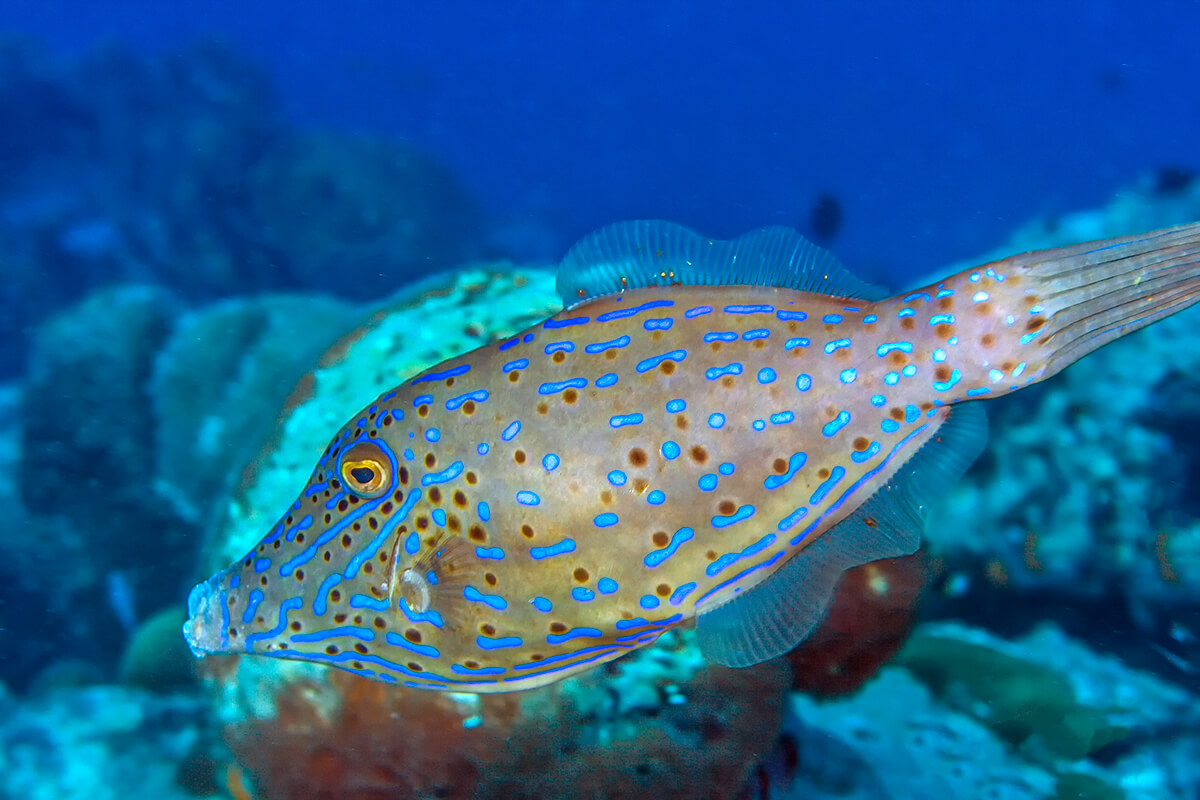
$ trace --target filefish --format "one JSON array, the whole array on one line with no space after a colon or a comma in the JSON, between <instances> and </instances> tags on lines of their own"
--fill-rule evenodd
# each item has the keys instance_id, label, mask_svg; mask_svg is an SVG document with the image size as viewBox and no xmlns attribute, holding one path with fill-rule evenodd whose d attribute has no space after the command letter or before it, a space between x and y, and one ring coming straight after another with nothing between
<instances>
[{"instance_id":1,"label":"filefish","mask_svg":"<svg viewBox=\"0 0 1200 800\"><path fill-rule=\"evenodd\" d=\"M376 398L334 435L295 501L246 557L191 590L184 634L195 654L244 653L317 662L401 686L482 693L520 690L548 684L650 644L673 627L694 623L703 655L716 663L742 667L785 653L813 631L843 570L917 550L929 500L960 475L979 452L986 434L980 403L1046 379L1107 342L1194 304L1200 296L1200 224L1010 257L889 298L851 277L831 256L786 228L765 228L728 241L707 239L672 223L641 221L611 225L578 242L561 263L557 279L565 310L520 333L430 368Z\"/></svg>"}]
</instances>

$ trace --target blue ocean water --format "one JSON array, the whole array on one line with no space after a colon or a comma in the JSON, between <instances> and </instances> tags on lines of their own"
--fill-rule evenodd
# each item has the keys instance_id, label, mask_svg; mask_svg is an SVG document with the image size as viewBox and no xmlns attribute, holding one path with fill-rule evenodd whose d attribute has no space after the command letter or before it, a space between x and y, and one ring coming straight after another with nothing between
<instances>
[{"instance_id":1,"label":"blue ocean water","mask_svg":"<svg viewBox=\"0 0 1200 800\"><path fill-rule=\"evenodd\" d=\"M859 277L896 288L965 260L1132 233L1200 219L1199 2L743 3L524 0L440 3L10 0L0 6L0 506L10 510L0 541L0 797L312 798L503 797L955 798L1200 798L1200 452L1192 428L1200 390L1200 340L1192 311L1091 355L1051 382L988 405L992 441L960 487L935 504L923 555L856 571L814 642L788 659L729 674L705 669L689 631L530 701L452 699L279 667L277 659L192 659L180 634L190 588L230 560L230 541L256 542L274 523L273 480L290 500L333 429L384 383L543 318L557 301L546 272L580 236L621 219L668 219L721 239L765 225L789 225L832 251ZM371 305L413 286L414 290L377 315ZM536 454L547 473L560 468L560 454ZM313 447L287 452L282 430Z\"/></svg>"},{"instance_id":2,"label":"blue ocean water","mask_svg":"<svg viewBox=\"0 0 1200 800\"><path fill-rule=\"evenodd\" d=\"M839 256L859 269L912 274L987 248L1031 214L1050 214L1098 203L1143 170L1167 165L1195 166L1196 106L1186 101L1200 89L1200 65L1192 50L1200 13L1197 3L1070 2L1014 5L1008 2L811 4L688 2L479 2L350 4L334 13L320 0L272 4L220 0L165 4L14 0L0 7L0 28L39 37L58 52L77 53L103 41L119 41L145 53L168 52L203 35L228 42L269 71L295 123L382 132L409 138L450 164L481 199L495 224L510 225L525 257L553 258L580 235L618 218L667 218L724 238L763 224L806 226L815 197L832 192L845 210Z\"/></svg>"}]
</instances>

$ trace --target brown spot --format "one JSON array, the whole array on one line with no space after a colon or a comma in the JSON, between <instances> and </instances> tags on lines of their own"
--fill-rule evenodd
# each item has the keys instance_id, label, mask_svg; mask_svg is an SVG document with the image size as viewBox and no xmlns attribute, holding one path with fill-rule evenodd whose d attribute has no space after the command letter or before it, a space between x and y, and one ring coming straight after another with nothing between
<instances>
[{"instance_id":1,"label":"brown spot","mask_svg":"<svg viewBox=\"0 0 1200 800\"><path fill-rule=\"evenodd\" d=\"M953 298L950 296L944 296L939 299L937 303L939 308L944 311L950 310L953 306Z\"/></svg>"},{"instance_id":2,"label":"brown spot","mask_svg":"<svg viewBox=\"0 0 1200 800\"><path fill-rule=\"evenodd\" d=\"M323 554L322 559L327 563L331 561L331 551L327 550Z\"/></svg>"},{"instance_id":3,"label":"brown spot","mask_svg":"<svg viewBox=\"0 0 1200 800\"><path fill-rule=\"evenodd\" d=\"M519 449L514 452L514 461L518 464L522 464L526 463L527 458L526 453L521 449Z\"/></svg>"},{"instance_id":4,"label":"brown spot","mask_svg":"<svg viewBox=\"0 0 1200 800\"><path fill-rule=\"evenodd\" d=\"M409 641L413 643L421 643L423 638L421 632L414 628L408 628L404 633L404 637Z\"/></svg>"},{"instance_id":5,"label":"brown spot","mask_svg":"<svg viewBox=\"0 0 1200 800\"><path fill-rule=\"evenodd\" d=\"M861 452L867 450L870 444L868 439L860 436L854 439L853 443L853 447L856 451Z\"/></svg>"},{"instance_id":6,"label":"brown spot","mask_svg":"<svg viewBox=\"0 0 1200 800\"><path fill-rule=\"evenodd\" d=\"M669 376L673 374L676 368L675 362L669 360L661 363L659 368L663 374Z\"/></svg>"},{"instance_id":7,"label":"brown spot","mask_svg":"<svg viewBox=\"0 0 1200 800\"><path fill-rule=\"evenodd\" d=\"M424 418L428 416L430 406L423 404L417 408L417 412L419 417Z\"/></svg>"},{"instance_id":8,"label":"brown spot","mask_svg":"<svg viewBox=\"0 0 1200 800\"><path fill-rule=\"evenodd\" d=\"M590 576L589 571L582 567L578 567L573 571L573 576L576 581L580 583L586 583Z\"/></svg>"},{"instance_id":9,"label":"brown spot","mask_svg":"<svg viewBox=\"0 0 1200 800\"><path fill-rule=\"evenodd\" d=\"M664 531L658 531L652 535L652 541L655 546L661 548L666 546L669 542L669 535Z\"/></svg>"},{"instance_id":10,"label":"brown spot","mask_svg":"<svg viewBox=\"0 0 1200 800\"><path fill-rule=\"evenodd\" d=\"M572 388L569 388L564 391L562 396L565 404L574 405L578 400L579 395L576 389Z\"/></svg>"},{"instance_id":11,"label":"brown spot","mask_svg":"<svg viewBox=\"0 0 1200 800\"><path fill-rule=\"evenodd\" d=\"M383 418L381 425L385 427L389 427L392 423L392 418L390 415ZM473 402L472 405L472 412L474 409Z\"/></svg>"},{"instance_id":12,"label":"brown spot","mask_svg":"<svg viewBox=\"0 0 1200 800\"><path fill-rule=\"evenodd\" d=\"M302 630L302 624L298 621L293 621L290 625L291 631L298 631Z\"/></svg>"},{"instance_id":13,"label":"brown spot","mask_svg":"<svg viewBox=\"0 0 1200 800\"><path fill-rule=\"evenodd\" d=\"M380 616L376 616L373 621L374 627L378 629L386 629L387 625L386 621Z\"/></svg>"},{"instance_id":14,"label":"brown spot","mask_svg":"<svg viewBox=\"0 0 1200 800\"><path fill-rule=\"evenodd\" d=\"M831 474L829 469L823 467L818 470L817 475L819 479L824 480L828 478Z\"/></svg>"},{"instance_id":15,"label":"brown spot","mask_svg":"<svg viewBox=\"0 0 1200 800\"><path fill-rule=\"evenodd\" d=\"M484 576L484 580L488 585L493 587L497 585L498 580L496 575L490 572L486 572Z\"/></svg>"},{"instance_id":16,"label":"brown spot","mask_svg":"<svg viewBox=\"0 0 1200 800\"><path fill-rule=\"evenodd\" d=\"M616 359L618 354L616 350L610 349L605 352L605 358L610 361Z\"/></svg>"},{"instance_id":17,"label":"brown spot","mask_svg":"<svg viewBox=\"0 0 1200 800\"><path fill-rule=\"evenodd\" d=\"M753 341L752 346L753 349L759 350L763 349L766 345L766 339L757 339Z\"/></svg>"},{"instance_id":18,"label":"brown spot","mask_svg":"<svg viewBox=\"0 0 1200 800\"><path fill-rule=\"evenodd\" d=\"M928 411L934 408L934 403L927 401L920 404L920 409L924 411Z\"/></svg>"},{"instance_id":19,"label":"brown spot","mask_svg":"<svg viewBox=\"0 0 1200 800\"><path fill-rule=\"evenodd\" d=\"M603 505L608 506L612 504L614 497L610 490L605 489L601 491L600 495L600 499Z\"/></svg>"},{"instance_id":20,"label":"brown spot","mask_svg":"<svg viewBox=\"0 0 1200 800\"><path fill-rule=\"evenodd\" d=\"M714 341L710 343L710 349L713 353L717 353L721 350L722 346L722 342L718 341Z\"/></svg>"},{"instance_id":21,"label":"brown spot","mask_svg":"<svg viewBox=\"0 0 1200 800\"><path fill-rule=\"evenodd\" d=\"M934 371L934 376L938 383L943 383L949 380L952 374L950 368L944 364L939 364Z\"/></svg>"},{"instance_id":22,"label":"brown spot","mask_svg":"<svg viewBox=\"0 0 1200 800\"><path fill-rule=\"evenodd\" d=\"M649 486L649 482L642 478L635 478L632 482L632 487L636 493L641 494L645 493Z\"/></svg>"},{"instance_id":23,"label":"brown spot","mask_svg":"<svg viewBox=\"0 0 1200 800\"><path fill-rule=\"evenodd\" d=\"M718 505L718 512L723 515L728 516L735 512L737 508L736 504L732 501L728 500L723 500Z\"/></svg>"},{"instance_id":24,"label":"brown spot","mask_svg":"<svg viewBox=\"0 0 1200 800\"><path fill-rule=\"evenodd\" d=\"M686 430L689 426L689 422L687 416L683 413L676 415L675 422L676 427L680 430Z\"/></svg>"},{"instance_id":25,"label":"brown spot","mask_svg":"<svg viewBox=\"0 0 1200 800\"><path fill-rule=\"evenodd\" d=\"M509 382L515 384L519 381L520 377L520 370L514 370L508 373L508 378Z\"/></svg>"},{"instance_id":26,"label":"brown spot","mask_svg":"<svg viewBox=\"0 0 1200 800\"><path fill-rule=\"evenodd\" d=\"M466 496L461 490L456 490L453 495L453 502L457 508L465 508L468 503ZM390 503L385 505L385 510L391 510L386 507L391 505Z\"/></svg>"},{"instance_id":27,"label":"brown spot","mask_svg":"<svg viewBox=\"0 0 1200 800\"><path fill-rule=\"evenodd\" d=\"M389 514L393 511L394 507L393 502L389 500L382 505L380 509L381 513L385 515Z\"/></svg>"},{"instance_id":28,"label":"brown spot","mask_svg":"<svg viewBox=\"0 0 1200 800\"><path fill-rule=\"evenodd\" d=\"M671 588L668 584L662 583L657 586L655 591L659 596L664 597L669 596L671 592Z\"/></svg>"},{"instance_id":29,"label":"brown spot","mask_svg":"<svg viewBox=\"0 0 1200 800\"><path fill-rule=\"evenodd\" d=\"M401 485L406 485L409 480L409 474L408 470L406 466L401 466L399 472L399 477ZM397 496L397 502L400 502L399 493L398 491Z\"/></svg>"},{"instance_id":30,"label":"brown spot","mask_svg":"<svg viewBox=\"0 0 1200 800\"><path fill-rule=\"evenodd\" d=\"M566 632L568 628L563 622L551 622L549 625L549 632L553 634L561 634Z\"/></svg>"},{"instance_id":31,"label":"brown spot","mask_svg":"<svg viewBox=\"0 0 1200 800\"><path fill-rule=\"evenodd\" d=\"M1040 330L1045 325L1046 319L1043 317L1034 317L1029 319L1026 325L1026 331L1033 332Z\"/></svg>"},{"instance_id":32,"label":"brown spot","mask_svg":"<svg viewBox=\"0 0 1200 800\"><path fill-rule=\"evenodd\" d=\"M656 342L661 340L663 334L661 330L654 330L651 335L652 340Z\"/></svg>"},{"instance_id":33,"label":"brown spot","mask_svg":"<svg viewBox=\"0 0 1200 800\"><path fill-rule=\"evenodd\" d=\"M565 361L566 355L562 350L558 350L552 355L551 360L556 364L561 364Z\"/></svg>"},{"instance_id":34,"label":"brown spot","mask_svg":"<svg viewBox=\"0 0 1200 800\"><path fill-rule=\"evenodd\" d=\"M338 624L342 624L346 622L348 618L348 614L344 613L334 614L334 621Z\"/></svg>"},{"instance_id":35,"label":"brown spot","mask_svg":"<svg viewBox=\"0 0 1200 800\"><path fill-rule=\"evenodd\" d=\"M733 376L726 376L721 379L721 384L723 388L730 389L734 388L736 382Z\"/></svg>"},{"instance_id":36,"label":"brown spot","mask_svg":"<svg viewBox=\"0 0 1200 800\"><path fill-rule=\"evenodd\" d=\"M492 624L484 623L479 626L480 631L483 635L491 637L495 635L496 631L495 627Z\"/></svg>"},{"instance_id":37,"label":"brown spot","mask_svg":"<svg viewBox=\"0 0 1200 800\"><path fill-rule=\"evenodd\" d=\"M362 565L362 569L363 573L368 574L373 574L373 564L368 561Z\"/></svg>"},{"instance_id":38,"label":"brown spot","mask_svg":"<svg viewBox=\"0 0 1200 800\"><path fill-rule=\"evenodd\" d=\"M889 360L893 365L900 366L907 364L907 356L901 350L892 350L888 357Z\"/></svg>"},{"instance_id":39,"label":"brown spot","mask_svg":"<svg viewBox=\"0 0 1200 800\"><path fill-rule=\"evenodd\" d=\"M465 416L471 416L475 413L476 409L476 403L472 400L468 400L462 405L461 409Z\"/></svg>"},{"instance_id":40,"label":"brown spot","mask_svg":"<svg viewBox=\"0 0 1200 800\"><path fill-rule=\"evenodd\" d=\"M703 464L707 462L709 456L707 450L701 445L694 445L689 452L692 459L694 461L698 464Z\"/></svg>"},{"instance_id":41,"label":"brown spot","mask_svg":"<svg viewBox=\"0 0 1200 800\"><path fill-rule=\"evenodd\" d=\"M465 476L466 482L470 485L476 485L478 479L476 474L472 471L468 471Z\"/></svg>"},{"instance_id":42,"label":"brown spot","mask_svg":"<svg viewBox=\"0 0 1200 800\"><path fill-rule=\"evenodd\" d=\"M914 329L915 325L915 322L913 318L909 316L907 316L901 319L901 325L902 329L910 331Z\"/></svg>"},{"instance_id":43,"label":"brown spot","mask_svg":"<svg viewBox=\"0 0 1200 800\"><path fill-rule=\"evenodd\" d=\"M934 330L936 335L941 339L947 340L953 336L953 326L944 323L936 326Z\"/></svg>"},{"instance_id":44,"label":"brown spot","mask_svg":"<svg viewBox=\"0 0 1200 800\"><path fill-rule=\"evenodd\" d=\"M426 454L424 459L424 463L427 468L432 468L436 465L437 461L436 457L434 453L431 452Z\"/></svg>"},{"instance_id":45,"label":"brown spot","mask_svg":"<svg viewBox=\"0 0 1200 800\"><path fill-rule=\"evenodd\" d=\"M327 526L328 525L330 524L332 520L332 516L329 512L324 515L324 522Z\"/></svg>"},{"instance_id":46,"label":"brown spot","mask_svg":"<svg viewBox=\"0 0 1200 800\"><path fill-rule=\"evenodd\" d=\"M897 421L901 421L905 419L905 414L904 410L897 406L890 409L889 414L892 418Z\"/></svg>"},{"instance_id":47,"label":"brown spot","mask_svg":"<svg viewBox=\"0 0 1200 800\"><path fill-rule=\"evenodd\" d=\"M338 647L334 645L330 645L325 648L325 652L329 655L336 655L340 652Z\"/></svg>"},{"instance_id":48,"label":"brown spot","mask_svg":"<svg viewBox=\"0 0 1200 800\"><path fill-rule=\"evenodd\" d=\"M977 313L983 316L991 315L992 310L992 306L990 302L980 302L975 304L975 309Z\"/></svg>"},{"instance_id":49,"label":"brown spot","mask_svg":"<svg viewBox=\"0 0 1200 800\"><path fill-rule=\"evenodd\" d=\"M343 548L349 548L352 543L352 537L348 534L344 534L341 538L341 544Z\"/></svg>"},{"instance_id":50,"label":"brown spot","mask_svg":"<svg viewBox=\"0 0 1200 800\"><path fill-rule=\"evenodd\" d=\"M470 527L467 536L473 541L478 542L482 542L486 540L486 532L482 526L475 524Z\"/></svg>"},{"instance_id":51,"label":"brown spot","mask_svg":"<svg viewBox=\"0 0 1200 800\"><path fill-rule=\"evenodd\" d=\"M528 524L523 524L521 527L521 532L524 537L528 539L534 538L535 533L533 528Z\"/></svg>"},{"instance_id":52,"label":"brown spot","mask_svg":"<svg viewBox=\"0 0 1200 800\"><path fill-rule=\"evenodd\" d=\"M457 515L450 515L448 518L447 529L453 532L457 532L461 530L462 525Z\"/></svg>"},{"instance_id":53,"label":"brown spot","mask_svg":"<svg viewBox=\"0 0 1200 800\"><path fill-rule=\"evenodd\" d=\"M1005 372L1011 372L1014 368L1013 362L1009 361L1004 361L1000 366L1001 370Z\"/></svg>"},{"instance_id":54,"label":"brown spot","mask_svg":"<svg viewBox=\"0 0 1200 800\"><path fill-rule=\"evenodd\" d=\"M705 555L707 560L711 561L715 561L717 559L718 555L716 551L711 549L707 551Z\"/></svg>"},{"instance_id":55,"label":"brown spot","mask_svg":"<svg viewBox=\"0 0 1200 800\"><path fill-rule=\"evenodd\" d=\"M429 489L428 497L431 502L435 504L440 504L442 497L440 488L435 486Z\"/></svg>"},{"instance_id":56,"label":"brown spot","mask_svg":"<svg viewBox=\"0 0 1200 800\"><path fill-rule=\"evenodd\" d=\"M992 333L988 333L983 335L980 339L982 346L990 348L995 343L995 337Z\"/></svg>"},{"instance_id":57,"label":"brown spot","mask_svg":"<svg viewBox=\"0 0 1200 800\"><path fill-rule=\"evenodd\" d=\"M633 466L639 468L646 466L648 462L647 454L640 448L632 448L628 454L629 463Z\"/></svg>"},{"instance_id":58,"label":"brown spot","mask_svg":"<svg viewBox=\"0 0 1200 800\"><path fill-rule=\"evenodd\" d=\"M544 401L538 403L536 410L539 415L545 415L548 411L548 404Z\"/></svg>"},{"instance_id":59,"label":"brown spot","mask_svg":"<svg viewBox=\"0 0 1200 800\"><path fill-rule=\"evenodd\" d=\"M780 458L776 458L773 462L772 467L775 473L779 474L783 474L787 471L788 465L784 459Z\"/></svg>"},{"instance_id":60,"label":"brown spot","mask_svg":"<svg viewBox=\"0 0 1200 800\"><path fill-rule=\"evenodd\" d=\"M463 665L470 669L479 669L479 663L473 660L466 660Z\"/></svg>"},{"instance_id":61,"label":"brown spot","mask_svg":"<svg viewBox=\"0 0 1200 800\"><path fill-rule=\"evenodd\" d=\"M415 526L417 530L423 531L429 528L429 518L425 516L419 516L415 522Z\"/></svg>"},{"instance_id":62,"label":"brown spot","mask_svg":"<svg viewBox=\"0 0 1200 800\"><path fill-rule=\"evenodd\" d=\"M342 499L337 506L337 510L343 514L349 507L349 503L346 499Z\"/></svg>"},{"instance_id":63,"label":"brown spot","mask_svg":"<svg viewBox=\"0 0 1200 800\"><path fill-rule=\"evenodd\" d=\"M337 589L330 590L329 597L329 601L336 603L341 601L342 597L341 591Z\"/></svg>"},{"instance_id":64,"label":"brown spot","mask_svg":"<svg viewBox=\"0 0 1200 800\"><path fill-rule=\"evenodd\" d=\"M302 582L304 579L304 571L301 569L296 569L294 575L296 580Z\"/></svg>"}]
</instances>

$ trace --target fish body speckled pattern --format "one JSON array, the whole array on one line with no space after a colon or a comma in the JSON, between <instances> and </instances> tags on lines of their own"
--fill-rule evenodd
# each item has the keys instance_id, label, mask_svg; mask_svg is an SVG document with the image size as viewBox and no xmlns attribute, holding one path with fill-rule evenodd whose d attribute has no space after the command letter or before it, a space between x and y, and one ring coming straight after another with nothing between
<instances>
[{"instance_id":1,"label":"fish body speckled pattern","mask_svg":"<svg viewBox=\"0 0 1200 800\"><path fill-rule=\"evenodd\" d=\"M984 426L978 403L1039 381L1114 338L1193 304L1200 293L1200 225L1018 256L962 272L918 290L877 301L826 254L787 229L764 229L730 241L711 241L670 223L636 222L607 227L577 244L559 268L565 311L517 335L438 365L381 396L353 417L328 446L294 504L246 557L193 589L184 633L196 654L232 652L308 660L404 686L477 692L513 691L543 685L654 642L664 631L695 619L703 653L719 663L745 666L788 651L816 626L839 575L850 566L915 551L928 498L960 474L983 446Z\"/></svg>"}]
</instances>

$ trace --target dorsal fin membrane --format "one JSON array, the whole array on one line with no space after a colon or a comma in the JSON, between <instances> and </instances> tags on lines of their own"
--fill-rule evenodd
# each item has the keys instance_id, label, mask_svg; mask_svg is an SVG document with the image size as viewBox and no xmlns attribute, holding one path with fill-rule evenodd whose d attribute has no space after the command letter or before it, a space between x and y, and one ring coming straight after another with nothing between
<instances>
[{"instance_id":1,"label":"dorsal fin membrane","mask_svg":"<svg viewBox=\"0 0 1200 800\"><path fill-rule=\"evenodd\" d=\"M653 220L617 223L598 230L577 242L560 263L556 287L567 309L596 298L637 288L678 285L707 285L775 286L840 297L868 300L882 299L887 293L854 277L827 251L806 240L791 227L768 227L752 231L731 240L708 239L676 223Z\"/></svg>"},{"instance_id":2,"label":"dorsal fin membrane","mask_svg":"<svg viewBox=\"0 0 1200 800\"><path fill-rule=\"evenodd\" d=\"M986 440L986 415L977 402L954 406L947 419L889 481L851 515L798 552L771 577L715 609L701 613L697 621L698 641L703 655L712 662L735 667L748 666L788 652L806 638L821 621L843 571L872 561L912 554L919 548L929 498L955 482L980 453Z\"/></svg>"}]
</instances>

